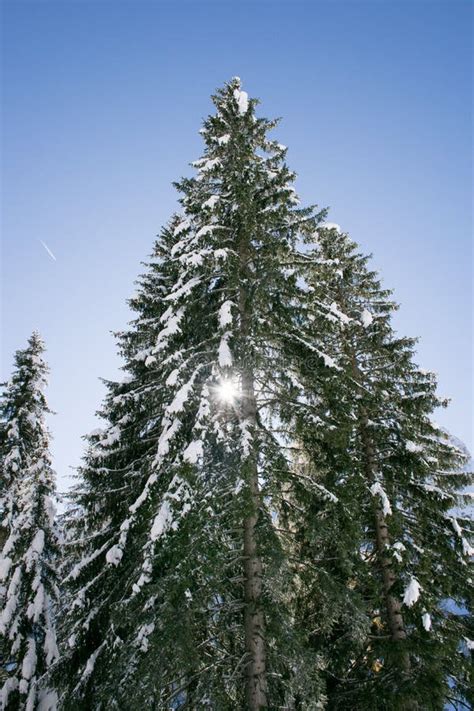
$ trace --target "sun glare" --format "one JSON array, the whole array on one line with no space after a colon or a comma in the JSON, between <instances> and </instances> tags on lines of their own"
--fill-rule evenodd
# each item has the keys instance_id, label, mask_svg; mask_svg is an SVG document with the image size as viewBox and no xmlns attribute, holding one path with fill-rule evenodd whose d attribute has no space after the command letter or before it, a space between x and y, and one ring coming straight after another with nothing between
<instances>
[{"instance_id":1,"label":"sun glare","mask_svg":"<svg viewBox=\"0 0 474 711\"><path fill-rule=\"evenodd\" d=\"M234 381L227 379L221 381L218 385L216 389L218 398L222 401L228 403L234 402L238 394L238 390Z\"/></svg>"}]
</instances>

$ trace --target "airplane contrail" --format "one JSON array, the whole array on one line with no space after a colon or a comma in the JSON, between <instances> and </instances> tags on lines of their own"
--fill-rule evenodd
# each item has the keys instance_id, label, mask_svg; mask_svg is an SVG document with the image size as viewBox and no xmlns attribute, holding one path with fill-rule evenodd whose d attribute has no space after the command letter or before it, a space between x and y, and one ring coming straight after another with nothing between
<instances>
[{"instance_id":1,"label":"airplane contrail","mask_svg":"<svg viewBox=\"0 0 474 711\"><path fill-rule=\"evenodd\" d=\"M51 258L55 261L57 261L56 257L47 245L40 239L40 242Z\"/></svg>"}]
</instances>

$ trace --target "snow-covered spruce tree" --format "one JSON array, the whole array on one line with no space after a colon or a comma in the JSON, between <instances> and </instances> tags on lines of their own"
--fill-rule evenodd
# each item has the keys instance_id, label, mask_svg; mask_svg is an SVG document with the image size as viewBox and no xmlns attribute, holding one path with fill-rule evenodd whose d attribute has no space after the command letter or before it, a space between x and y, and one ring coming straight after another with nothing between
<instances>
[{"instance_id":1,"label":"snow-covered spruce tree","mask_svg":"<svg viewBox=\"0 0 474 711\"><path fill-rule=\"evenodd\" d=\"M56 635L54 621L55 605L58 597L56 567L58 545L54 521L55 480L49 453L49 436L44 417L50 412L43 391L46 384L47 367L43 359L44 345L36 331L28 341L28 347L15 354L15 367L11 380L5 386L0 405L4 436L1 443L2 487L2 526L6 532L6 539L0 555L0 629L4 668L8 673L0 690L1 708L9 711L41 709L47 711L56 708L55 693L43 684L42 679L57 657Z\"/></svg>"},{"instance_id":2,"label":"snow-covered spruce tree","mask_svg":"<svg viewBox=\"0 0 474 711\"><path fill-rule=\"evenodd\" d=\"M138 315L128 331L118 335L120 351L125 360L126 376L121 383L105 382L108 391L100 415L107 424L106 429L97 429L88 435L88 448L84 463L79 472L78 483L71 495L71 502L66 519L67 534L64 548L65 594L61 618L62 655L54 673L63 690L60 706L68 709L84 709L99 708L102 700L104 707L116 707L118 691L109 694L108 680L112 683L119 645L128 650L138 635L137 629L124 627L125 618L118 616L114 622L114 613L126 594L130 595L136 578L136 567L140 562L144 533L140 534L140 519L130 529L126 553L119 566L113 564L109 551L113 541L119 538L122 524L134 507L138 495L146 486L157 451L157 434L165 406L163 383L145 354L153 348L162 329L161 317L169 306L165 299L177 277L176 263L168 258L174 242L173 233L176 221L162 231L144 275L140 278L136 295L128 302Z\"/></svg>"},{"instance_id":3,"label":"snow-covered spruce tree","mask_svg":"<svg viewBox=\"0 0 474 711\"><path fill-rule=\"evenodd\" d=\"M324 510L313 518L316 529L306 529L311 520L307 516L301 534L300 558L304 553L320 560L318 576L306 576L300 589L303 610L315 619L314 645L326 648L329 708L442 709L448 698L462 695L469 686L469 665L466 655L459 652L468 629L467 610L472 609L472 581L468 568L473 527L460 492L471 477L461 471L466 457L432 419L433 409L445 403L437 397L435 376L418 368L413 360L414 340L396 337L390 319L396 306L350 240L335 227L318 229L316 249L305 257L313 264L308 273L311 302L302 334L308 343L306 357L318 347L334 377L321 381L314 369L305 370L307 390L317 395L325 413L321 437L333 462L326 469L319 467L320 480L339 500L333 504L332 524L339 532L333 548L338 553L332 565L321 519L328 515ZM336 618L329 633L317 611L322 600L321 579L325 576L342 582L331 590L343 600L345 585L349 616ZM315 444L303 420L300 425L300 441ZM298 490L304 501L307 507L308 491Z\"/></svg>"},{"instance_id":4,"label":"snow-covered spruce tree","mask_svg":"<svg viewBox=\"0 0 474 711\"><path fill-rule=\"evenodd\" d=\"M298 406L288 376L295 309L301 294L296 280L294 244L300 234L314 230L318 221L312 210L297 210L292 174L285 164L285 148L266 136L277 122L255 117L255 106L235 78L213 97L218 112L204 122L205 155L196 164L197 176L178 183L184 213L164 231L156 246L155 257L131 305L138 314L129 331L118 337L128 376L123 384L111 384L102 414L109 424L104 432L94 434L75 497L81 513L76 519L71 547L74 562L69 573L72 612L63 625L70 633L62 667L69 678L63 697L64 708L178 707L227 709L293 707L299 698L307 710L318 706L319 681L315 655L293 622L291 604L291 571L280 536L277 513L290 476L292 457L281 432L282 414Z\"/></svg>"}]
</instances>

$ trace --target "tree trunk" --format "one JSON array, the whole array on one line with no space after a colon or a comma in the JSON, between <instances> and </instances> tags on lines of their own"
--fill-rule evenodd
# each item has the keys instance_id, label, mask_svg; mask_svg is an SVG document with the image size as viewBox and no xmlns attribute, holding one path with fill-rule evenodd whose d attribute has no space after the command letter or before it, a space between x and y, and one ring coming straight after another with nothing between
<instances>
[{"instance_id":1,"label":"tree trunk","mask_svg":"<svg viewBox=\"0 0 474 711\"><path fill-rule=\"evenodd\" d=\"M407 639L407 635L401 608L401 601L392 595L391 590L396 581L396 577L390 559L387 555L387 548L390 542L385 516L379 502L376 500L374 514L375 534L377 555L382 575L382 583L385 601L386 612L391 638L400 648L400 658L401 669L407 677L411 671L411 664L409 655L400 643ZM366 474L369 482L373 484L377 482L377 463L374 449L368 428L368 415L364 407L359 408L359 431L364 449ZM355 380L360 383L362 379L354 351L349 347L353 375ZM416 701L407 699L405 703L406 711L417 711L418 705Z\"/></svg>"},{"instance_id":2,"label":"tree trunk","mask_svg":"<svg viewBox=\"0 0 474 711\"><path fill-rule=\"evenodd\" d=\"M257 544L256 530L261 502L258 479L257 454L254 445L244 465L249 493L249 512L243 522L244 580L244 627L245 643L248 660L246 667L245 690L247 707L248 711L257 711L267 707L266 647L265 642L265 620L261 604L262 590L262 563ZM251 363L243 363L242 375L241 408L240 414L241 420L254 432L256 424L256 404L253 369ZM249 317L248 294L245 287L247 281L244 277L240 283L239 292L240 329L243 345L247 341L249 333ZM246 247L240 250L241 270L245 274L246 269Z\"/></svg>"},{"instance_id":3,"label":"tree trunk","mask_svg":"<svg viewBox=\"0 0 474 711\"><path fill-rule=\"evenodd\" d=\"M396 577L391 566L391 562L386 553L389 542L388 529L384 515L377 501L375 508L375 528L377 553L382 572L383 587L386 604L387 616L392 640L397 641L406 639L406 632L402 614L400 601L391 594L391 589L396 581ZM359 424L360 433L365 453L366 472L371 483L376 483L376 461L372 443L367 429L368 419L365 410L361 408ZM404 663L407 673L410 667L408 655Z\"/></svg>"},{"instance_id":4,"label":"tree trunk","mask_svg":"<svg viewBox=\"0 0 474 711\"><path fill-rule=\"evenodd\" d=\"M376 499L374 513L375 519L376 551L382 575L382 583L385 601L386 612L391 638L398 647L400 654L398 658L402 672L408 677L411 671L411 664L409 654L403 647L403 643L406 639L407 635L401 608L401 602L397 597L393 596L391 590L396 581L396 577L390 559L387 555L387 548L390 542L385 516L379 502ZM364 407L360 407L359 414L359 430L364 450L366 472L369 482L376 483L377 479L377 467L376 456L368 428L368 416ZM409 698L402 702L405 711L418 711L418 703L414 700ZM352 352L352 360L354 377L360 383L361 377L355 356Z\"/></svg>"}]
</instances>

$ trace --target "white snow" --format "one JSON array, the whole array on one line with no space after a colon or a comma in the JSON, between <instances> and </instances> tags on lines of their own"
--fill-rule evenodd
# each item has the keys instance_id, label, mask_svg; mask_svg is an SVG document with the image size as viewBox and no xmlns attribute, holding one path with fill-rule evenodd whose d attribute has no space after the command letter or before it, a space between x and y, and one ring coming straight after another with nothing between
<instances>
[{"instance_id":1,"label":"white snow","mask_svg":"<svg viewBox=\"0 0 474 711\"><path fill-rule=\"evenodd\" d=\"M46 632L44 644L44 648L46 659L46 663L48 666L59 657L59 653L57 645L56 636L52 628L48 628Z\"/></svg>"},{"instance_id":2,"label":"white snow","mask_svg":"<svg viewBox=\"0 0 474 711\"><path fill-rule=\"evenodd\" d=\"M406 606L411 607L416 603L420 595L421 587L419 583L416 578L412 577L409 583L404 592L403 602Z\"/></svg>"},{"instance_id":3,"label":"white snow","mask_svg":"<svg viewBox=\"0 0 474 711\"><path fill-rule=\"evenodd\" d=\"M219 196L217 195L213 195L203 203L203 207L207 207L211 209L213 209L219 200Z\"/></svg>"},{"instance_id":4,"label":"white snow","mask_svg":"<svg viewBox=\"0 0 474 711\"><path fill-rule=\"evenodd\" d=\"M199 459L203 457L203 443L201 440L197 440L191 442L183 452L183 459L188 462L192 464L196 464Z\"/></svg>"},{"instance_id":5,"label":"white snow","mask_svg":"<svg viewBox=\"0 0 474 711\"><path fill-rule=\"evenodd\" d=\"M220 165L220 159L217 158L211 159L205 161L204 166L203 164L201 170L206 172L211 170L215 167L219 165Z\"/></svg>"},{"instance_id":6,"label":"white snow","mask_svg":"<svg viewBox=\"0 0 474 711\"><path fill-rule=\"evenodd\" d=\"M86 664L82 677L84 679L90 676L94 669L96 660L104 644L104 641L89 657Z\"/></svg>"},{"instance_id":7,"label":"white snow","mask_svg":"<svg viewBox=\"0 0 474 711\"><path fill-rule=\"evenodd\" d=\"M226 300L221 306L219 312L219 324L221 328L224 328L232 323L233 319L231 310L234 305L232 301Z\"/></svg>"},{"instance_id":8,"label":"white snow","mask_svg":"<svg viewBox=\"0 0 474 711\"><path fill-rule=\"evenodd\" d=\"M248 96L247 92L235 88L234 93L234 97L237 102L239 114L242 115L246 113L248 109Z\"/></svg>"},{"instance_id":9,"label":"white snow","mask_svg":"<svg viewBox=\"0 0 474 711\"><path fill-rule=\"evenodd\" d=\"M156 356L150 355L148 355L145 360L144 365L145 363L145 367L149 367L155 363L157 359Z\"/></svg>"},{"instance_id":10,"label":"white snow","mask_svg":"<svg viewBox=\"0 0 474 711\"><path fill-rule=\"evenodd\" d=\"M421 446L411 441L407 441L405 444L405 447L408 452L415 453L421 452L423 449Z\"/></svg>"},{"instance_id":11,"label":"white snow","mask_svg":"<svg viewBox=\"0 0 474 711\"><path fill-rule=\"evenodd\" d=\"M7 577L12 564L12 560L10 557L6 556L1 558L0 559L0 581L4 581Z\"/></svg>"},{"instance_id":12,"label":"white snow","mask_svg":"<svg viewBox=\"0 0 474 711\"><path fill-rule=\"evenodd\" d=\"M474 641L466 637L464 637L468 650L474 650Z\"/></svg>"},{"instance_id":13,"label":"white snow","mask_svg":"<svg viewBox=\"0 0 474 711\"><path fill-rule=\"evenodd\" d=\"M336 303L337 302L332 302L329 308L330 308L331 313L338 317L341 322L345 324L350 323L351 319L339 309Z\"/></svg>"},{"instance_id":14,"label":"white snow","mask_svg":"<svg viewBox=\"0 0 474 711\"><path fill-rule=\"evenodd\" d=\"M26 565L26 570L29 571L34 561L36 561L41 555L44 549L45 537L44 530L38 529L31 543L29 548L26 553L25 557Z\"/></svg>"},{"instance_id":15,"label":"white snow","mask_svg":"<svg viewBox=\"0 0 474 711\"><path fill-rule=\"evenodd\" d=\"M34 623L38 622L44 610L45 604L45 593L44 586L40 583L36 591L34 599L28 606L26 613L28 618L33 620Z\"/></svg>"},{"instance_id":16,"label":"white snow","mask_svg":"<svg viewBox=\"0 0 474 711\"><path fill-rule=\"evenodd\" d=\"M30 680L35 673L37 661L36 646L34 639L29 639L27 652L23 658L22 671L22 677L27 680Z\"/></svg>"},{"instance_id":17,"label":"white snow","mask_svg":"<svg viewBox=\"0 0 474 711\"><path fill-rule=\"evenodd\" d=\"M206 225L202 227L201 227L196 234L196 238L201 238L199 237L205 236L212 233L215 229L215 225Z\"/></svg>"},{"instance_id":18,"label":"white snow","mask_svg":"<svg viewBox=\"0 0 474 711\"><path fill-rule=\"evenodd\" d=\"M240 422L241 436L241 446L243 454L244 460L248 457L251 451L253 439L251 424L251 422L248 418Z\"/></svg>"},{"instance_id":19,"label":"white snow","mask_svg":"<svg viewBox=\"0 0 474 711\"><path fill-rule=\"evenodd\" d=\"M329 229L327 230L335 229L340 235L342 231L340 225L336 223L330 222L324 222L319 225L319 229Z\"/></svg>"},{"instance_id":20,"label":"white snow","mask_svg":"<svg viewBox=\"0 0 474 711\"><path fill-rule=\"evenodd\" d=\"M123 551L120 546L115 545L107 551L106 556L106 561L110 564L116 566L119 564L123 556Z\"/></svg>"},{"instance_id":21,"label":"white snow","mask_svg":"<svg viewBox=\"0 0 474 711\"><path fill-rule=\"evenodd\" d=\"M197 277L193 277L186 283L182 286L166 296L164 299L166 301L176 301L182 297L188 295L192 290L195 286L199 284L201 280Z\"/></svg>"},{"instance_id":22,"label":"white snow","mask_svg":"<svg viewBox=\"0 0 474 711\"><path fill-rule=\"evenodd\" d=\"M229 134L225 134L217 139L219 145L225 145L229 142L230 138L230 136Z\"/></svg>"},{"instance_id":23,"label":"white snow","mask_svg":"<svg viewBox=\"0 0 474 711\"><path fill-rule=\"evenodd\" d=\"M221 367L228 367L232 366L233 360L231 352L228 343L228 339L231 333L227 332L221 339L218 351L218 362Z\"/></svg>"},{"instance_id":24,"label":"white snow","mask_svg":"<svg viewBox=\"0 0 474 711\"><path fill-rule=\"evenodd\" d=\"M366 309L365 308L362 312L361 317L361 322L364 328L368 328L372 323L373 321L373 317L371 313Z\"/></svg>"},{"instance_id":25,"label":"white snow","mask_svg":"<svg viewBox=\"0 0 474 711\"><path fill-rule=\"evenodd\" d=\"M406 549L405 545L401 542L398 541L393 544L392 549L394 552L393 554L396 559L398 562L402 562L402 557L401 553L406 550Z\"/></svg>"},{"instance_id":26,"label":"white snow","mask_svg":"<svg viewBox=\"0 0 474 711\"><path fill-rule=\"evenodd\" d=\"M335 363L334 359L326 354L318 350L315 350L318 354L323 360L326 367L331 367L340 370L339 366Z\"/></svg>"},{"instance_id":27,"label":"white snow","mask_svg":"<svg viewBox=\"0 0 474 711\"><path fill-rule=\"evenodd\" d=\"M159 457L165 456L169 450L169 442L179 429L181 423L179 419L176 419L171 422L167 417L165 420L164 428L160 436L157 451Z\"/></svg>"},{"instance_id":28,"label":"white snow","mask_svg":"<svg viewBox=\"0 0 474 711\"><path fill-rule=\"evenodd\" d=\"M183 407L187 400L192 389L195 377L195 374L194 376L178 390L171 404L168 406L167 411L170 414L176 414L182 411Z\"/></svg>"},{"instance_id":29,"label":"white snow","mask_svg":"<svg viewBox=\"0 0 474 711\"><path fill-rule=\"evenodd\" d=\"M369 488L373 496L379 495L382 503L383 516L387 516L392 514L392 510L390 502L386 493L380 483L376 482Z\"/></svg>"},{"instance_id":30,"label":"white snow","mask_svg":"<svg viewBox=\"0 0 474 711\"><path fill-rule=\"evenodd\" d=\"M243 479L239 477L235 485L233 494L235 495L239 494L245 485L245 483Z\"/></svg>"},{"instance_id":31,"label":"white snow","mask_svg":"<svg viewBox=\"0 0 474 711\"><path fill-rule=\"evenodd\" d=\"M423 626L426 631L430 631L431 630L432 624L431 616L428 612L424 612L422 616L422 622Z\"/></svg>"},{"instance_id":32,"label":"white snow","mask_svg":"<svg viewBox=\"0 0 474 711\"><path fill-rule=\"evenodd\" d=\"M38 700L38 704L37 711L57 711L59 699L57 693L55 690L48 689L44 689L39 691Z\"/></svg>"},{"instance_id":33,"label":"white snow","mask_svg":"<svg viewBox=\"0 0 474 711\"><path fill-rule=\"evenodd\" d=\"M6 708L9 696L11 692L15 691L18 687L18 679L15 677L10 677L6 679L0 692L0 703L1 701L0 708Z\"/></svg>"},{"instance_id":34,"label":"white snow","mask_svg":"<svg viewBox=\"0 0 474 711\"><path fill-rule=\"evenodd\" d=\"M140 648L142 652L147 652L149 646L148 637L151 635L155 628L155 624L153 623L143 625L139 628L138 633L136 639L136 643Z\"/></svg>"},{"instance_id":35,"label":"white snow","mask_svg":"<svg viewBox=\"0 0 474 711\"><path fill-rule=\"evenodd\" d=\"M183 232L189 228L191 223L189 219L182 219L175 228L174 231L174 236L176 236Z\"/></svg>"},{"instance_id":36,"label":"white snow","mask_svg":"<svg viewBox=\"0 0 474 711\"><path fill-rule=\"evenodd\" d=\"M165 382L166 385L172 387L170 386L174 386L177 382L179 374L179 369L177 368L170 373Z\"/></svg>"},{"instance_id":37,"label":"white snow","mask_svg":"<svg viewBox=\"0 0 474 711\"><path fill-rule=\"evenodd\" d=\"M172 519L172 513L170 507L169 501L165 499L162 504L160 508L158 513L155 518L150 532L150 537L152 541L153 541L160 537L170 526Z\"/></svg>"},{"instance_id":38,"label":"white snow","mask_svg":"<svg viewBox=\"0 0 474 711\"><path fill-rule=\"evenodd\" d=\"M451 521L455 532L460 539L461 537L462 546L463 550L463 554L468 557L474 556L474 547L471 546L468 541L463 535L463 532L456 518L451 517Z\"/></svg>"},{"instance_id":39,"label":"white snow","mask_svg":"<svg viewBox=\"0 0 474 711\"><path fill-rule=\"evenodd\" d=\"M157 339L157 345L155 350L160 350L160 349L169 336L176 334L181 330L179 325L184 315L184 309L181 308L168 319L165 327L159 332Z\"/></svg>"}]
</instances>

